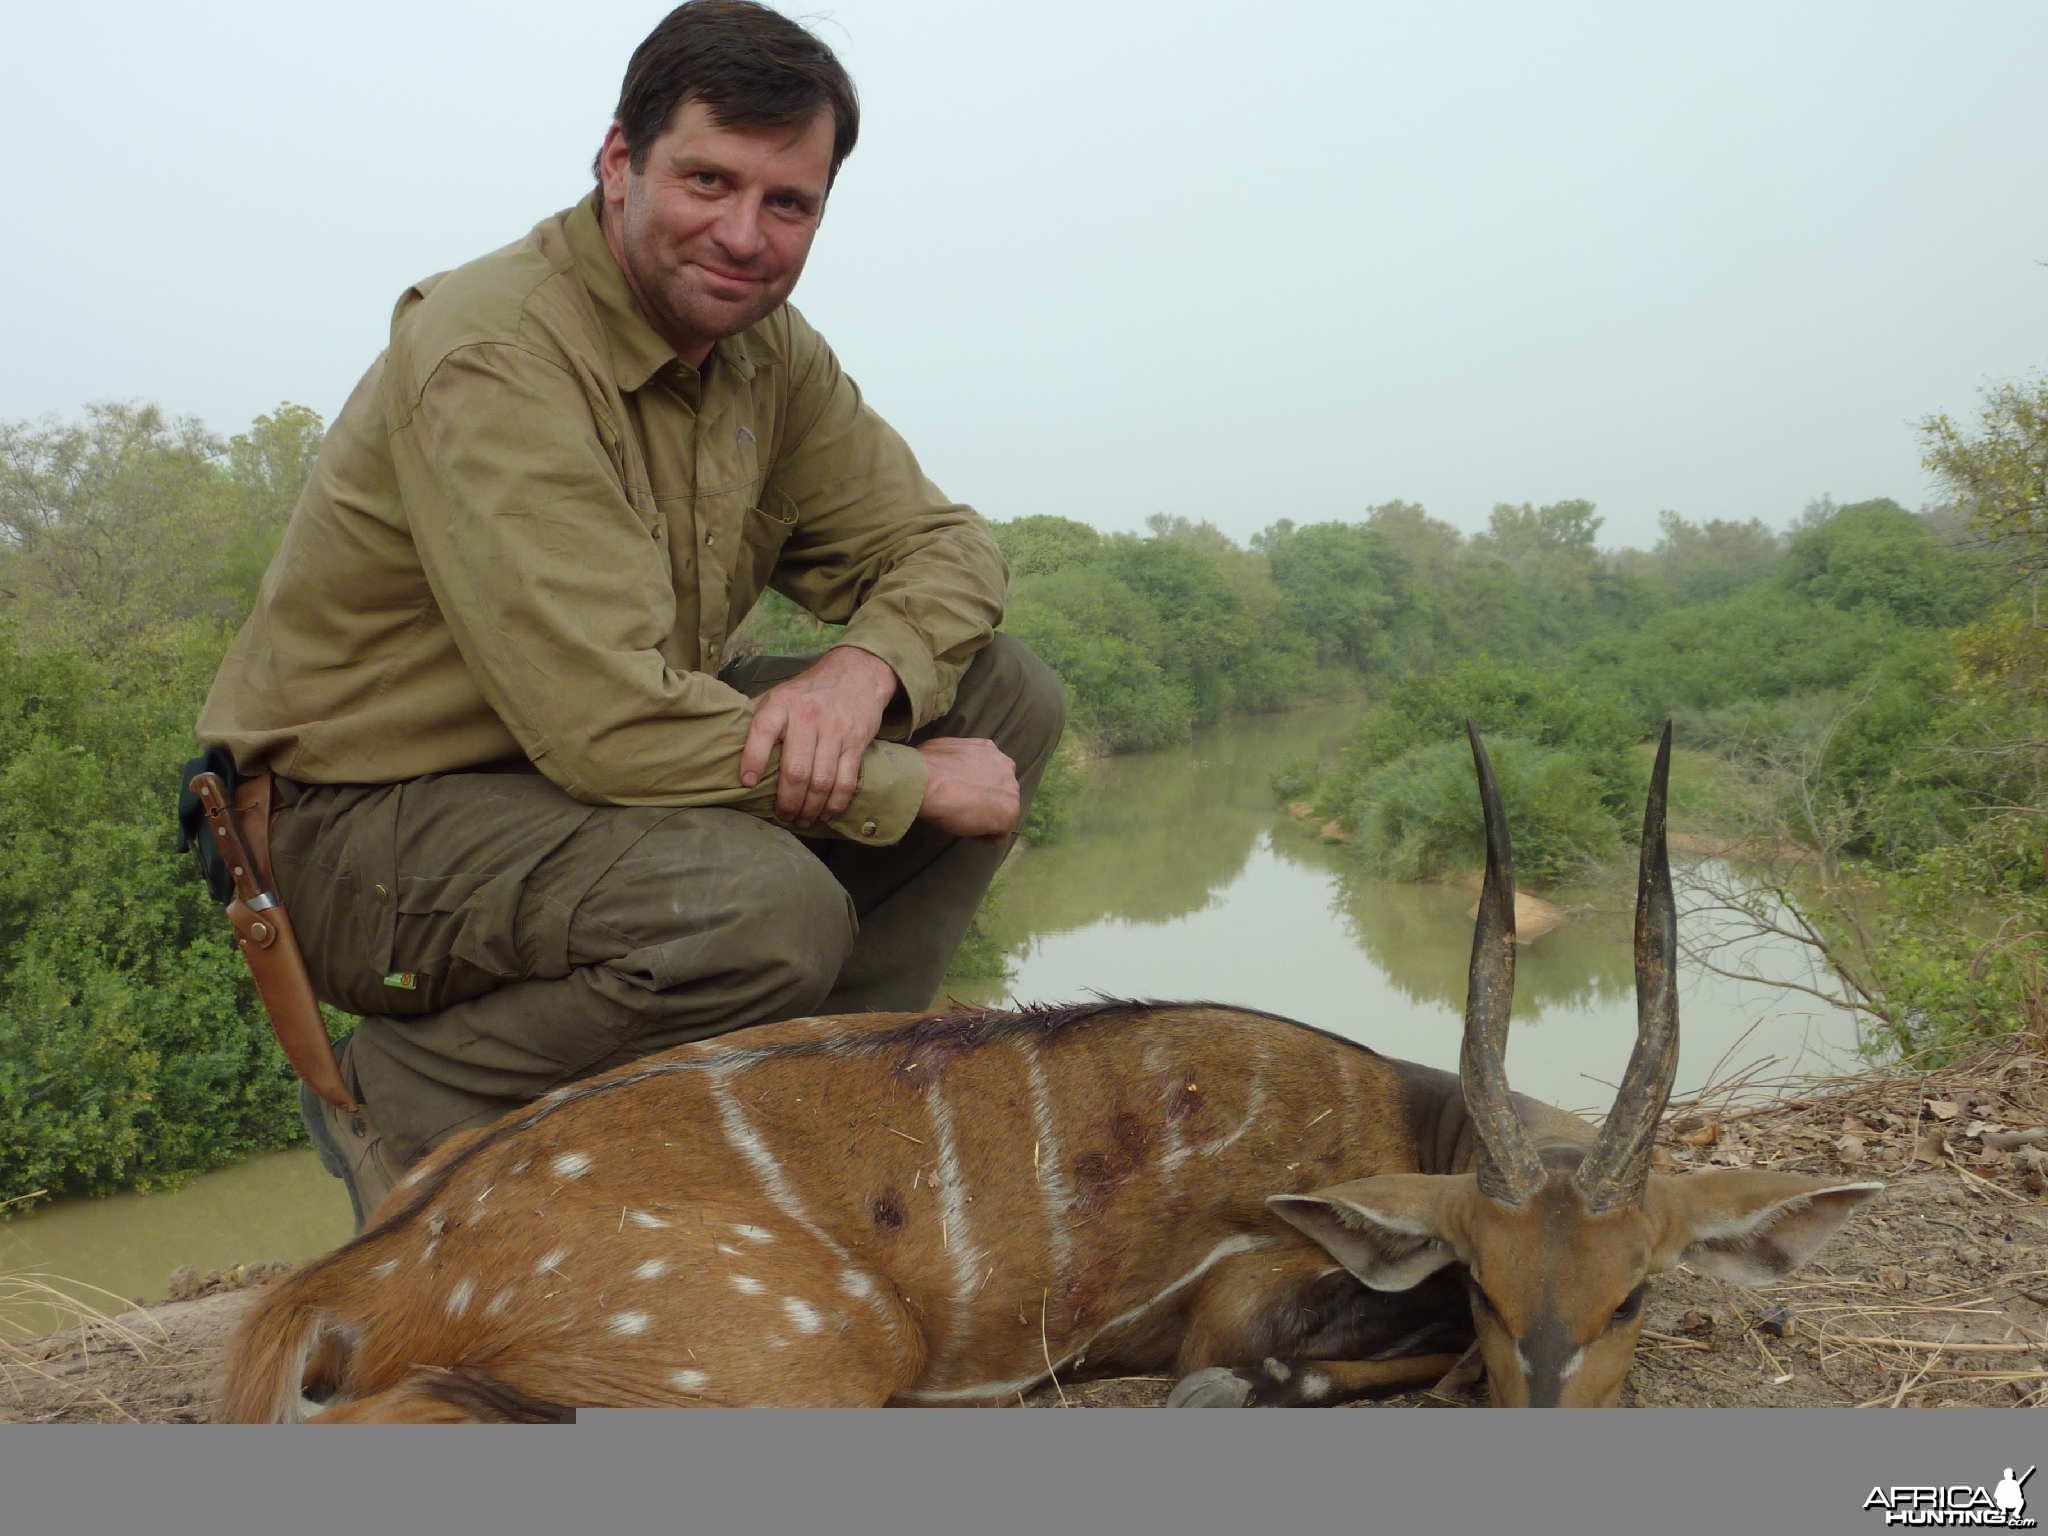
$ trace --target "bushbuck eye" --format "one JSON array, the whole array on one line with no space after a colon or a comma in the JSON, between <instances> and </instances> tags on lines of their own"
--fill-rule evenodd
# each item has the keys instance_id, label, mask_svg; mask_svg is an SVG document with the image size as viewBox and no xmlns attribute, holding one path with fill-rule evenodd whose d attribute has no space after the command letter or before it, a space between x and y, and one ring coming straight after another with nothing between
<instances>
[{"instance_id":1,"label":"bushbuck eye","mask_svg":"<svg viewBox=\"0 0 2048 1536\"><path fill-rule=\"evenodd\" d=\"M1609 1325L1630 1322L1639 1314L1646 1294L1647 1285L1644 1283L1637 1286L1613 1312Z\"/></svg>"}]
</instances>

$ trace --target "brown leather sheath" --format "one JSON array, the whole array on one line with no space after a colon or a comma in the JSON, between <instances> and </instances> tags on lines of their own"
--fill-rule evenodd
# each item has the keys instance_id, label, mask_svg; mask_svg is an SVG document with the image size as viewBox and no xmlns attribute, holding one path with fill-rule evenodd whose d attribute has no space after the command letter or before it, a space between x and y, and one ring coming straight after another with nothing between
<instances>
[{"instance_id":1,"label":"brown leather sheath","mask_svg":"<svg viewBox=\"0 0 2048 1536\"><path fill-rule=\"evenodd\" d=\"M189 787L202 803L208 828L234 878L236 895L225 909L285 1056L304 1081L325 1100L352 1112L357 1106L340 1073L291 922L279 898L269 859L269 834L274 813L272 776L266 772L244 780L234 791L231 804L219 776L203 772L192 779Z\"/></svg>"}]
</instances>

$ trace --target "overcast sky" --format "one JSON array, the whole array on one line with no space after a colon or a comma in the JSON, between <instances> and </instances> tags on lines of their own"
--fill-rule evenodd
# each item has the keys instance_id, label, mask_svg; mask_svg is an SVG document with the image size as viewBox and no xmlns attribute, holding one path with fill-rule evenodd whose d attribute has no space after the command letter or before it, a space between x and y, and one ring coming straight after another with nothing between
<instances>
[{"instance_id":1,"label":"overcast sky","mask_svg":"<svg viewBox=\"0 0 2048 1536\"><path fill-rule=\"evenodd\" d=\"M841 53L862 92L865 124L795 298L947 491L997 518L1053 512L1124 530L1158 510L1211 520L1240 541L1275 519L1346 519L1400 496L1471 532L1497 501L1595 500L1609 545L1653 543L1658 509L1784 524L1812 497L1931 499L1914 423L2048 363L2048 4L2032 0L1924 4L1228 3L1224 0L841 0L797 11ZM383 341L391 303L406 283L504 244L583 193L628 54L665 8L635 0L293 3L16 4L8 6L0 146L10 230L0 247L0 419L72 414L89 399L148 399L228 432L287 399L331 417Z\"/></svg>"}]
</instances>

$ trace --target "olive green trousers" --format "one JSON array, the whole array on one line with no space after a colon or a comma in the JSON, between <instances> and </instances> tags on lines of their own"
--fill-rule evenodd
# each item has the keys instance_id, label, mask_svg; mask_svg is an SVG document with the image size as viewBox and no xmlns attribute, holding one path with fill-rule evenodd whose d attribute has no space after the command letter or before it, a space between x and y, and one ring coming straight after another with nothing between
<instances>
[{"instance_id":1,"label":"olive green trousers","mask_svg":"<svg viewBox=\"0 0 2048 1536\"><path fill-rule=\"evenodd\" d=\"M284 783L271 846L277 879L321 1000L363 1017L342 1051L343 1069L394 1160L407 1163L459 1129L488 1122L560 1085L651 1052L754 1024L815 1013L925 1009L1008 847L953 837L920 820L891 847L805 837L736 810L593 806L574 800L528 765L366 787ZM1058 682L1024 646L999 633L967 670L951 710L913 737L990 737L1014 760L1026 808L1060 736L1064 709ZM805 668L815 657L749 657L724 669L724 681L753 694Z\"/></svg>"}]
</instances>

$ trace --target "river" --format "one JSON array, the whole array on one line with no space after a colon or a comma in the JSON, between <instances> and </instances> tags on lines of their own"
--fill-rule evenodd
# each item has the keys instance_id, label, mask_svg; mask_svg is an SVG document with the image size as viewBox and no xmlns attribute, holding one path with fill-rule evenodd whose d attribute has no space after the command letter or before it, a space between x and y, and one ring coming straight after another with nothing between
<instances>
[{"instance_id":1,"label":"river","mask_svg":"<svg viewBox=\"0 0 2048 1536\"><path fill-rule=\"evenodd\" d=\"M1347 848L1323 842L1277 807L1268 782L1285 763L1311 755L1329 763L1356 722L1356 706L1323 706L1221 725L1180 750L1107 759L1087 766L1065 838L1015 856L1001 875L992 926L1013 967L1005 983L950 986L947 995L975 1003L1072 1001L1095 992L1125 998L1214 1000L1284 1013L1412 1060L1455 1069L1474 894L1460 887L1395 885L1361 876ZM0 1225L0 1339L39 1333L60 1319L25 1300L18 1276L35 1275L105 1309L114 1297L158 1297L172 1268L187 1263L202 1273L253 1259L302 1259L348 1238L347 1199L306 1149L259 1156L166 1193L63 1202ZM1634 1006L1627 891L1548 892L1574 919L1520 950L1508 1064L1515 1087L1563 1106L1604 1111L1633 1041ZM1687 967L1681 970L1682 1049L1676 1091L1683 1093L1760 1058L1778 1058L1781 1070L1818 1071L1851 1063L1856 1034L1849 1018L1812 998ZM1810 980L1805 954L1786 944L1754 946L1739 957L1744 968L1775 979Z\"/></svg>"}]
</instances>

